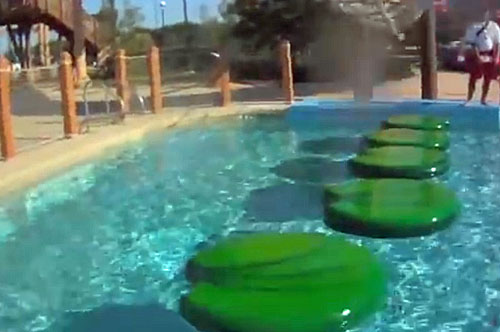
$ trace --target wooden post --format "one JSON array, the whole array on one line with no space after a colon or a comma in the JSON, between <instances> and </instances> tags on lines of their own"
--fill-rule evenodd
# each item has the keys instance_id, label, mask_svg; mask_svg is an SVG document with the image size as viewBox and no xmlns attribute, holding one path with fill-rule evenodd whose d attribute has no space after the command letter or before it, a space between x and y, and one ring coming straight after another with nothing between
<instances>
[{"instance_id":1,"label":"wooden post","mask_svg":"<svg viewBox=\"0 0 500 332\"><path fill-rule=\"evenodd\" d=\"M0 140L2 157L7 160L15 156L15 149L14 138L11 114L11 90L10 86L11 70L9 61L3 56L0 57Z\"/></svg>"},{"instance_id":2,"label":"wooden post","mask_svg":"<svg viewBox=\"0 0 500 332\"><path fill-rule=\"evenodd\" d=\"M223 107L229 107L232 101L231 91L230 80L230 71L229 64L226 62L224 65L224 70L221 76L219 81L221 93L221 106Z\"/></svg>"},{"instance_id":3,"label":"wooden post","mask_svg":"<svg viewBox=\"0 0 500 332\"><path fill-rule=\"evenodd\" d=\"M291 49L291 45L289 41L286 40L281 42L280 47L280 56L282 71L282 86L285 99L286 103L290 104L293 103L294 97L294 90L293 75L292 64Z\"/></svg>"},{"instance_id":4,"label":"wooden post","mask_svg":"<svg viewBox=\"0 0 500 332\"><path fill-rule=\"evenodd\" d=\"M74 87L73 69L71 56L68 52L64 52L61 56L60 71L60 82L62 102L62 110L64 121L64 134L66 138L70 138L73 135L77 134L79 129L76 111L76 103Z\"/></svg>"},{"instance_id":5,"label":"wooden post","mask_svg":"<svg viewBox=\"0 0 500 332\"><path fill-rule=\"evenodd\" d=\"M435 11L432 6L431 9L425 10L419 23L420 27L421 41L421 94L423 99L438 99L437 67L437 57L436 34L436 24Z\"/></svg>"},{"instance_id":6,"label":"wooden post","mask_svg":"<svg viewBox=\"0 0 500 332\"><path fill-rule=\"evenodd\" d=\"M148 56L148 68L150 84L151 103L152 113L160 113L163 107L162 103L161 86L160 54L158 47L153 46L150 50Z\"/></svg>"},{"instance_id":7,"label":"wooden post","mask_svg":"<svg viewBox=\"0 0 500 332\"><path fill-rule=\"evenodd\" d=\"M116 77L117 95L122 99L123 103L123 108L122 112L127 114L130 110L130 94L128 81L127 76L127 62L125 50L121 49L117 51L116 60Z\"/></svg>"}]
</instances>

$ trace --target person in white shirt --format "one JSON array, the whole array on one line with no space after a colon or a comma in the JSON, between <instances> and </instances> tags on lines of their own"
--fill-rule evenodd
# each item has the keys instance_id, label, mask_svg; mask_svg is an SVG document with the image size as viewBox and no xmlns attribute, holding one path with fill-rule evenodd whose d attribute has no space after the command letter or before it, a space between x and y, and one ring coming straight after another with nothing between
<instances>
[{"instance_id":1,"label":"person in white shirt","mask_svg":"<svg viewBox=\"0 0 500 332\"><path fill-rule=\"evenodd\" d=\"M483 85L481 99L481 104L486 105L487 98L490 86L492 80L496 80L500 72L500 56L499 52L500 40L500 27L494 22L489 19L489 11L485 16L485 21L481 23L477 23L470 25L467 29L463 44L467 46L464 57L462 51L459 56L459 61L465 61L466 68L470 75L468 84L467 103L471 101L474 95L477 81L483 77Z\"/></svg>"}]
</instances>

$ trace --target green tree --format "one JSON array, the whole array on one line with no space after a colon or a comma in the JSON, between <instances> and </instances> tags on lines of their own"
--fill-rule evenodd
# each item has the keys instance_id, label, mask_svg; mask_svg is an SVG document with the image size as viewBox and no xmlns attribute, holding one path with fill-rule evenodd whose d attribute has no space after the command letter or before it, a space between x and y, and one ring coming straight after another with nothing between
<instances>
[{"instance_id":1,"label":"green tree","mask_svg":"<svg viewBox=\"0 0 500 332\"><path fill-rule=\"evenodd\" d=\"M144 22L145 18L140 7L131 4L130 0L124 0L124 7L118 24L119 32L118 45L122 48L130 55L137 55L146 53L149 48L153 45L153 40L150 33L146 32L139 28L139 25Z\"/></svg>"},{"instance_id":2,"label":"green tree","mask_svg":"<svg viewBox=\"0 0 500 332\"><path fill-rule=\"evenodd\" d=\"M141 24L144 22L145 18L141 10L141 7L135 6L131 4L130 0L124 0L123 11L118 25L121 33L125 33L126 34L131 32Z\"/></svg>"},{"instance_id":3,"label":"green tree","mask_svg":"<svg viewBox=\"0 0 500 332\"><path fill-rule=\"evenodd\" d=\"M131 56L138 55L144 55L150 48L154 43L150 33L146 32L135 31L126 35L122 35L120 39L120 48L123 48L126 52L126 54Z\"/></svg>"},{"instance_id":4,"label":"green tree","mask_svg":"<svg viewBox=\"0 0 500 332\"><path fill-rule=\"evenodd\" d=\"M275 46L279 40L284 39L290 40L293 46L294 52L299 52L318 36L318 30L325 19L339 13L332 10L331 0L235 0L233 1L223 1L220 7L223 18L234 22L233 32L235 36L249 43L253 48L258 49Z\"/></svg>"},{"instance_id":5,"label":"green tree","mask_svg":"<svg viewBox=\"0 0 500 332\"><path fill-rule=\"evenodd\" d=\"M99 23L99 33L98 37L100 45L114 45L118 36L117 25L118 13L114 5L114 0L107 1L103 1L101 9L98 13L94 15L96 19Z\"/></svg>"}]
</instances>

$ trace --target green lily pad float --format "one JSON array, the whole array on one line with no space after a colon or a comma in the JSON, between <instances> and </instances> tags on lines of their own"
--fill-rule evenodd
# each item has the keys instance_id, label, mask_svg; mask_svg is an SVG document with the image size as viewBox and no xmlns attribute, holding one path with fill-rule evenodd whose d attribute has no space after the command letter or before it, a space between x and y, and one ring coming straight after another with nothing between
<instances>
[{"instance_id":1,"label":"green lily pad float","mask_svg":"<svg viewBox=\"0 0 500 332\"><path fill-rule=\"evenodd\" d=\"M400 146L415 146L434 149L446 150L449 146L449 137L446 131L431 131L417 130L402 128L392 128L390 129L382 130L374 134L366 136L371 145L380 146L395 145Z\"/></svg>"},{"instance_id":2,"label":"green lily pad float","mask_svg":"<svg viewBox=\"0 0 500 332\"><path fill-rule=\"evenodd\" d=\"M269 233L271 234L255 234L247 236L243 238L231 238L223 241L213 248L202 251L195 257L189 261L187 269L188 278L193 280L202 278L209 271L217 274L228 269L232 269L278 262L297 256L301 256L324 244L326 238L319 234L312 234L308 236L293 233L287 234Z\"/></svg>"},{"instance_id":3,"label":"green lily pad float","mask_svg":"<svg viewBox=\"0 0 500 332\"><path fill-rule=\"evenodd\" d=\"M206 279L198 280L190 294L183 299L181 309L183 316L200 330L214 331L255 332L307 332L344 331L355 326L382 307L386 297L386 277L383 269L377 260L367 249L353 244L343 239L314 234L279 234L274 235L254 235L248 238L230 240L231 247L227 247L227 241L205 252L224 250L230 257L233 251L239 252L251 242L269 242L269 236L277 238L302 238L303 245L298 242L296 248L302 253L294 255L285 255L282 259L269 261L268 256L262 259L257 257L267 256L266 250L255 250L251 252L256 258L251 260L254 264L228 266L225 259L221 258L223 268L215 270L201 266L197 267L204 270ZM313 248L309 247L309 241L315 241L319 244ZM192 260L198 262L197 257L206 253L202 252ZM245 241L240 248L239 241ZM274 245L279 246L280 240Z\"/></svg>"},{"instance_id":4,"label":"green lily pad float","mask_svg":"<svg viewBox=\"0 0 500 332\"><path fill-rule=\"evenodd\" d=\"M445 130L449 128L450 123L446 118L435 116L429 116L417 115L413 114L411 115L398 115L392 116L386 121L385 125L390 128L405 128L421 130Z\"/></svg>"},{"instance_id":5,"label":"green lily pad float","mask_svg":"<svg viewBox=\"0 0 500 332\"><path fill-rule=\"evenodd\" d=\"M397 146L386 146L384 147L368 149L363 153L351 160L351 167L354 172L361 177L376 177L381 178L385 177L392 178L428 178L441 175L447 172L449 168L449 161L448 156L445 152L434 149L427 149L419 147Z\"/></svg>"},{"instance_id":6,"label":"green lily pad float","mask_svg":"<svg viewBox=\"0 0 500 332\"><path fill-rule=\"evenodd\" d=\"M379 238L398 238L422 236L447 228L460 212L460 204L454 193L443 185L429 181L422 181L406 179L383 179L379 180L357 180L338 185L327 186L325 194L325 223L337 231L365 236Z\"/></svg>"}]
</instances>

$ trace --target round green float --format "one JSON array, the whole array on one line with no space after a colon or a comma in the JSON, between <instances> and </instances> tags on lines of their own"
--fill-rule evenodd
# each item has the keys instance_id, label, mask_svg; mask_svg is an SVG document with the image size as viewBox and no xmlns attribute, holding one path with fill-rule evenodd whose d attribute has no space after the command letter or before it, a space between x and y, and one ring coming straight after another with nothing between
<instances>
[{"instance_id":1,"label":"round green float","mask_svg":"<svg viewBox=\"0 0 500 332\"><path fill-rule=\"evenodd\" d=\"M399 115L391 116L385 123L386 127L393 128L405 128L421 130L445 130L449 128L450 123L446 118L435 116L428 116L411 114L409 115Z\"/></svg>"},{"instance_id":2,"label":"round green float","mask_svg":"<svg viewBox=\"0 0 500 332\"><path fill-rule=\"evenodd\" d=\"M447 228L460 212L460 204L455 194L443 185L429 181L422 181L407 179L382 179L380 180L356 180L337 185L327 186L325 193L325 222L332 228L341 232L377 238L400 238L422 236Z\"/></svg>"},{"instance_id":3,"label":"round green float","mask_svg":"<svg viewBox=\"0 0 500 332\"><path fill-rule=\"evenodd\" d=\"M367 149L361 154L351 160L350 165L355 174L361 177L376 178L414 178L418 179L427 178L438 176L447 172L449 168L449 162L448 155L443 151L418 147L402 146L386 146L384 147Z\"/></svg>"},{"instance_id":4,"label":"round green float","mask_svg":"<svg viewBox=\"0 0 500 332\"><path fill-rule=\"evenodd\" d=\"M188 262L187 269L187 277L192 281L208 278L212 274L216 275L232 269L264 265L282 261L298 256L302 256L314 249L323 245L326 240L325 237L319 234L313 234L306 236L294 233L284 235L277 233L272 233L268 234L262 234L252 235L242 238L230 238L220 243L216 246L201 252Z\"/></svg>"},{"instance_id":5,"label":"round green float","mask_svg":"<svg viewBox=\"0 0 500 332\"><path fill-rule=\"evenodd\" d=\"M190 294L183 298L181 308L184 317L199 329L208 331L261 332L309 332L342 331L353 327L383 307L386 296L386 278L383 268L377 260L367 249L353 244L343 239L315 234L267 234L227 240L211 249L205 250L192 259L187 269L193 268L204 277L196 278L194 288ZM222 251L229 257L250 247L254 249L245 255L255 257L246 261L252 264L230 263L223 257ZM288 254L270 258L266 249L270 248L269 242L274 242L275 249ZM296 250L293 254L287 244L296 240ZM217 252L219 263L214 265L213 252ZM212 257L210 265L205 265L208 255ZM258 249L261 243L267 243L267 248ZM310 247L311 242L316 242L317 246ZM284 243L284 250L279 249Z\"/></svg>"},{"instance_id":6,"label":"round green float","mask_svg":"<svg viewBox=\"0 0 500 332\"><path fill-rule=\"evenodd\" d=\"M401 128L392 128L390 129L382 130L374 134L367 136L367 139L371 145L378 146L385 146L389 145L398 146L415 146L434 149L446 150L449 146L449 137L446 131L430 131Z\"/></svg>"}]
</instances>

